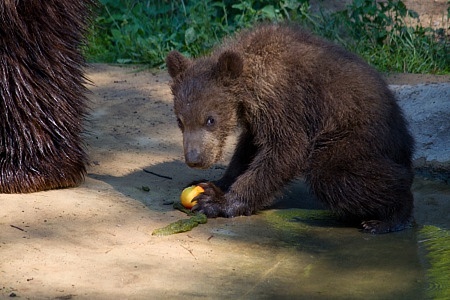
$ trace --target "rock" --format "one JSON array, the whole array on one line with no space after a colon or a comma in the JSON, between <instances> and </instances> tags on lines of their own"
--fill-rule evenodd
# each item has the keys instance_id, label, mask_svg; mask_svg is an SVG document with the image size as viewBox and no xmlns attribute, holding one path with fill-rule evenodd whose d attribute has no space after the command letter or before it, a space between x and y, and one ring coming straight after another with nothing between
<instances>
[{"instance_id":1,"label":"rock","mask_svg":"<svg viewBox=\"0 0 450 300\"><path fill-rule=\"evenodd\" d=\"M435 84L401 85L392 85L390 86L396 95L400 105L404 111L406 119L408 120L412 133L416 140L416 151L414 157L414 163L417 170L432 174L450 175L450 83L437 83Z\"/></svg>"}]
</instances>

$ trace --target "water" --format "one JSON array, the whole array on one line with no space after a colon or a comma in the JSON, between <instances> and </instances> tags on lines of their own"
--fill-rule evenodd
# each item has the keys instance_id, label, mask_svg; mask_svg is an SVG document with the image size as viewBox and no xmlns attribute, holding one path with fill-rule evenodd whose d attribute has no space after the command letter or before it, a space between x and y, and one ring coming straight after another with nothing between
<instances>
[{"instance_id":1,"label":"water","mask_svg":"<svg viewBox=\"0 0 450 300\"><path fill-rule=\"evenodd\" d=\"M216 235L229 235L232 240L237 236L246 236L248 242L253 240L252 236L259 236L252 241L263 247L273 249L274 263L268 268L267 281L262 279L249 293L253 297L258 296L258 289L262 298L271 298L330 299L450 299L450 186L445 182L416 178L413 187L415 198L415 215L417 226L413 229L382 235L363 234L354 228L344 226L338 222L326 211L320 210L320 206L307 194L305 186L298 182L292 186L284 199L273 208L261 213L249 224L233 227L227 231L217 229ZM304 200L298 202L298 196ZM270 290L269 285L275 290Z\"/></svg>"}]
</instances>

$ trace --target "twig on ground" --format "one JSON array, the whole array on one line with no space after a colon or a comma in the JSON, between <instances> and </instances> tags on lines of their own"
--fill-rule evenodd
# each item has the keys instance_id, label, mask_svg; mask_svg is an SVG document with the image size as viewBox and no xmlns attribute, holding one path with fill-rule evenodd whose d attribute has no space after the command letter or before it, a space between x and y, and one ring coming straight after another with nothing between
<instances>
[{"instance_id":1,"label":"twig on ground","mask_svg":"<svg viewBox=\"0 0 450 300\"><path fill-rule=\"evenodd\" d=\"M167 176L156 173L145 169L142 170L145 172L151 174L155 176L167 179L172 180L172 177Z\"/></svg>"},{"instance_id":2,"label":"twig on ground","mask_svg":"<svg viewBox=\"0 0 450 300\"><path fill-rule=\"evenodd\" d=\"M27 231L19 227L14 225L10 225L10 227L17 229L21 231L25 232Z\"/></svg>"}]
</instances>

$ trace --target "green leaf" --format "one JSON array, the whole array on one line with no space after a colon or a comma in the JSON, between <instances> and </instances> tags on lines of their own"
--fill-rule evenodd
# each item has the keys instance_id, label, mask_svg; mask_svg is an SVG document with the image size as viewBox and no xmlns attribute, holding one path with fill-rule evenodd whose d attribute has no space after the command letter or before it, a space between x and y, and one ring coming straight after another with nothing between
<instances>
[{"instance_id":1,"label":"green leaf","mask_svg":"<svg viewBox=\"0 0 450 300\"><path fill-rule=\"evenodd\" d=\"M237 4L233 4L232 7L233 8L237 9L242 11L246 9L246 6L244 1L243 3Z\"/></svg>"},{"instance_id":2,"label":"green leaf","mask_svg":"<svg viewBox=\"0 0 450 300\"><path fill-rule=\"evenodd\" d=\"M120 30L116 29L111 29L111 32L113 39L117 41L117 40L121 40L122 38L122 34Z\"/></svg>"},{"instance_id":3,"label":"green leaf","mask_svg":"<svg viewBox=\"0 0 450 300\"><path fill-rule=\"evenodd\" d=\"M262 14L267 18L271 20L275 20L276 19L276 15L274 6L272 5L267 5L261 9Z\"/></svg>"},{"instance_id":4,"label":"green leaf","mask_svg":"<svg viewBox=\"0 0 450 300\"><path fill-rule=\"evenodd\" d=\"M117 59L117 63L121 64L125 64L130 63L133 61L130 59L119 59L121 58Z\"/></svg>"},{"instance_id":5,"label":"green leaf","mask_svg":"<svg viewBox=\"0 0 450 300\"><path fill-rule=\"evenodd\" d=\"M419 15L416 11L412 10L408 10L408 16L415 19L419 18Z\"/></svg>"},{"instance_id":6,"label":"green leaf","mask_svg":"<svg viewBox=\"0 0 450 300\"><path fill-rule=\"evenodd\" d=\"M197 35L194 28L192 26L185 31L185 41L188 45L193 43L197 39Z\"/></svg>"}]
</instances>

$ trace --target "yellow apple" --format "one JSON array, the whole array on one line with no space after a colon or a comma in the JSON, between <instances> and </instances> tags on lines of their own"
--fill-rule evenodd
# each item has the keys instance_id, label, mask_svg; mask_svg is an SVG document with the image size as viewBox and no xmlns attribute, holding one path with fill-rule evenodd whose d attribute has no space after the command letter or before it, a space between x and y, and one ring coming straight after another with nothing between
<instances>
[{"instance_id":1,"label":"yellow apple","mask_svg":"<svg viewBox=\"0 0 450 300\"><path fill-rule=\"evenodd\" d=\"M183 190L180 197L181 202L184 207L190 209L198 202L196 201L192 201L195 197L204 192L204 190L202 187L193 185L193 186L188 187Z\"/></svg>"}]
</instances>

